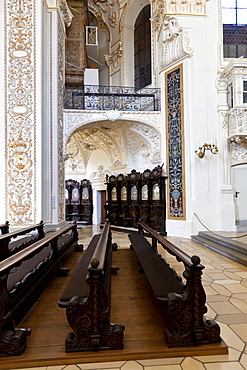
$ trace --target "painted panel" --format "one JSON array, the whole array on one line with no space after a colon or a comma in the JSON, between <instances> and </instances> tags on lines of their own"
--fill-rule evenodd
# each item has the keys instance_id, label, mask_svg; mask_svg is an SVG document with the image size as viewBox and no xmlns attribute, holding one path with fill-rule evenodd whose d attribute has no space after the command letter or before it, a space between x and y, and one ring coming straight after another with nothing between
<instances>
[{"instance_id":1,"label":"painted panel","mask_svg":"<svg viewBox=\"0 0 247 370\"><path fill-rule=\"evenodd\" d=\"M167 158L168 180L167 184L168 188L168 219L176 219L185 220L186 216L185 209L185 192L184 169L184 156L183 123L183 68L181 64L178 67L166 73L165 77L166 91L166 116L167 138L168 142L167 149Z\"/></svg>"}]
</instances>

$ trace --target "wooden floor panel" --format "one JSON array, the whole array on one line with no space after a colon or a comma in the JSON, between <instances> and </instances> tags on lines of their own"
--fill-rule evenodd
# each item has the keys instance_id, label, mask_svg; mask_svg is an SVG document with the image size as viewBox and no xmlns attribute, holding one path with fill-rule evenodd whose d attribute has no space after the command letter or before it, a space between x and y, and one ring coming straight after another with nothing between
<instances>
[{"instance_id":1,"label":"wooden floor panel","mask_svg":"<svg viewBox=\"0 0 247 370\"><path fill-rule=\"evenodd\" d=\"M82 253L76 251L66 264L72 268L68 277L59 277L55 278L19 326L32 328L32 334L28 339L27 348L22 356L0 358L0 369L21 368L40 366L95 362L131 360L172 357L227 354L227 347L223 341L219 344L205 345L194 347L167 348L164 336L165 318L163 313L164 307L158 303L149 287L145 275L137 273L138 263L134 251L127 249L120 249L113 252L113 265L121 267L117 275L112 275L112 288L111 323L125 324L124 341L124 349L113 351L85 352L65 353L64 348L65 339L71 329L67 322L65 309L59 308L57 304L59 298Z\"/></svg>"}]
</instances>

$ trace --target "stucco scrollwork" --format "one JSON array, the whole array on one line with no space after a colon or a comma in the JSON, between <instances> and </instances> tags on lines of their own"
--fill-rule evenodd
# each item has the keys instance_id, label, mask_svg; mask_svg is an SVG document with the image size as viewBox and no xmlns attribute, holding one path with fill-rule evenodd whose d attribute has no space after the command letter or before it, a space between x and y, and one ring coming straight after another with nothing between
<instances>
[{"instance_id":1,"label":"stucco scrollwork","mask_svg":"<svg viewBox=\"0 0 247 370\"><path fill-rule=\"evenodd\" d=\"M187 33L184 29L179 26L178 20L174 17L169 17L164 24L163 29L163 35L161 55L160 68L162 70L166 68L170 65L192 55L193 51L192 47L190 45L190 41L189 37Z\"/></svg>"},{"instance_id":2,"label":"stucco scrollwork","mask_svg":"<svg viewBox=\"0 0 247 370\"><path fill-rule=\"evenodd\" d=\"M152 149L148 141L146 140L138 134L133 131L129 130L127 130L128 144L127 142L129 152L131 157L132 162L137 162L139 156L140 157L141 157L143 162L148 163L146 162L150 162L151 158Z\"/></svg>"},{"instance_id":3,"label":"stucco scrollwork","mask_svg":"<svg viewBox=\"0 0 247 370\"><path fill-rule=\"evenodd\" d=\"M73 15L68 6L66 0L59 0L59 7L63 17L63 20L66 26L68 27L70 26L72 21Z\"/></svg>"},{"instance_id":4,"label":"stucco scrollwork","mask_svg":"<svg viewBox=\"0 0 247 370\"><path fill-rule=\"evenodd\" d=\"M221 78L223 77L219 78L216 81L216 87L218 91L223 91L227 92L228 88L228 82L226 78Z\"/></svg>"},{"instance_id":5,"label":"stucco scrollwork","mask_svg":"<svg viewBox=\"0 0 247 370\"><path fill-rule=\"evenodd\" d=\"M169 14L173 15L178 14L191 14L206 15L206 0L157 0L152 2L152 23L155 30L158 30L163 23L163 19L165 14Z\"/></svg>"},{"instance_id":6,"label":"stucco scrollwork","mask_svg":"<svg viewBox=\"0 0 247 370\"><path fill-rule=\"evenodd\" d=\"M228 117L229 133L228 131L229 136L233 136L246 135L247 137L247 109L242 108L244 109L233 109L229 112Z\"/></svg>"},{"instance_id":7,"label":"stucco scrollwork","mask_svg":"<svg viewBox=\"0 0 247 370\"><path fill-rule=\"evenodd\" d=\"M64 220L64 184L65 174L64 169L63 148L64 144L63 143L63 132L64 128L63 121L63 87L64 81L63 77L64 59L64 45L65 35L63 31L63 26L58 17L58 69L57 71L58 75L57 79L58 83L58 120L57 124L58 126L58 141L57 145L58 155L58 190L57 188L58 196L58 221L60 222Z\"/></svg>"},{"instance_id":8,"label":"stucco scrollwork","mask_svg":"<svg viewBox=\"0 0 247 370\"><path fill-rule=\"evenodd\" d=\"M35 170L33 167L35 160L35 153L36 149L34 104L35 80L36 67L35 62L35 22L36 2L29 0L23 0L21 4L13 0L5 2L6 7L5 11L6 15L5 32L6 37L5 42L5 50L6 64L9 68L5 72L7 83L6 106L6 130L7 134L6 157L6 185L6 218L10 221L12 225L19 225L33 223L34 219L35 197Z\"/></svg>"},{"instance_id":9,"label":"stucco scrollwork","mask_svg":"<svg viewBox=\"0 0 247 370\"><path fill-rule=\"evenodd\" d=\"M247 109L241 108L237 108L229 111L227 115L228 123L228 136L230 143L232 155L232 165L241 164L246 163L247 159Z\"/></svg>"},{"instance_id":10,"label":"stucco scrollwork","mask_svg":"<svg viewBox=\"0 0 247 370\"><path fill-rule=\"evenodd\" d=\"M232 152L232 165L234 165L243 164L247 162L247 138L245 139L239 138L235 138L230 141Z\"/></svg>"},{"instance_id":11,"label":"stucco scrollwork","mask_svg":"<svg viewBox=\"0 0 247 370\"><path fill-rule=\"evenodd\" d=\"M122 42L119 42L117 49L110 54L106 54L105 56L105 60L110 69L110 75L112 75L119 71L121 67L121 60L123 55L123 51Z\"/></svg>"},{"instance_id":12,"label":"stucco scrollwork","mask_svg":"<svg viewBox=\"0 0 247 370\"><path fill-rule=\"evenodd\" d=\"M67 147L67 155L65 163L65 171L69 171L80 172L84 170L84 165L80 151L79 146L74 140L72 140L68 142Z\"/></svg>"}]
</instances>

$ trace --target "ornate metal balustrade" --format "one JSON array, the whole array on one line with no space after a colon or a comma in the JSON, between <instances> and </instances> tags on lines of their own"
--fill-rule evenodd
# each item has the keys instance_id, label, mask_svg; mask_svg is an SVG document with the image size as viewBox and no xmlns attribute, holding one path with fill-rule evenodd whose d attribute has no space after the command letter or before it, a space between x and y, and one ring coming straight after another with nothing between
<instances>
[{"instance_id":1,"label":"ornate metal balustrade","mask_svg":"<svg viewBox=\"0 0 247 370\"><path fill-rule=\"evenodd\" d=\"M160 111L160 89L156 88L145 88L138 90L133 87L105 86L90 85L74 85L65 87L64 94L64 109L98 110L110 110L133 111Z\"/></svg>"}]
</instances>

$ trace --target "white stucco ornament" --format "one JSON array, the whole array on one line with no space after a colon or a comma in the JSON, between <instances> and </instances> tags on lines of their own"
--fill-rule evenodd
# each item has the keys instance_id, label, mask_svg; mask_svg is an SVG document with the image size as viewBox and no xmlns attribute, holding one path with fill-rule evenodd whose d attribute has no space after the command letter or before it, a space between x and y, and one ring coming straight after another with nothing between
<instances>
[{"instance_id":1,"label":"white stucco ornament","mask_svg":"<svg viewBox=\"0 0 247 370\"><path fill-rule=\"evenodd\" d=\"M116 121L121 115L122 114L118 111L110 111L105 113L106 118L110 120L111 121Z\"/></svg>"},{"instance_id":2,"label":"white stucco ornament","mask_svg":"<svg viewBox=\"0 0 247 370\"><path fill-rule=\"evenodd\" d=\"M179 26L179 23L176 17L167 17L164 23L163 30L163 35L161 52L160 61L160 67L161 71L175 63L180 61L187 57L192 56L193 50L190 45L190 41L189 37L187 33L183 28Z\"/></svg>"}]
</instances>

